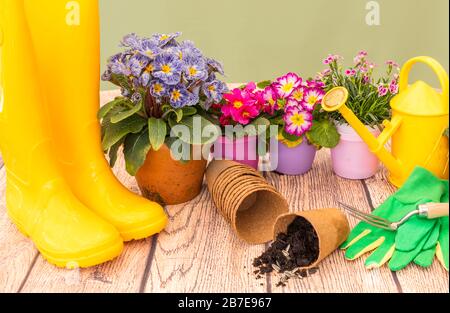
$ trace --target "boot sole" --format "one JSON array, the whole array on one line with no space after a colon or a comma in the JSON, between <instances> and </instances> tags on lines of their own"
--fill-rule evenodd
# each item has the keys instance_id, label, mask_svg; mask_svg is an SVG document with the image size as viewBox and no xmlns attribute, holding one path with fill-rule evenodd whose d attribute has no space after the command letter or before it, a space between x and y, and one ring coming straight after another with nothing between
<instances>
[{"instance_id":1,"label":"boot sole","mask_svg":"<svg viewBox=\"0 0 450 313\"><path fill-rule=\"evenodd\" d=\"M156 222L151 224L139 227L129 230L120 232L122 239L126 242L132 241L135 240L139 240L147 238L159 233L166 227L168 222L168 218L164 215L163 217Z\"/></svg>"},{"instance_id":2,"label":"boot sole","mask_svg":"<svg viewBox=\"0 0 450 313\"><path fill-rule=\"evenodd\" d=\"M72 269L81 268L87 268L102 264L112 260L118 257L122 253L124 246L122 238L119 238L115 241L104 245L93 252L81 252L77 255L68 256L66 257L56 256L42 248L38 246L20 224L10 215L10 218L20 232L26 237L33 241L34 245L46 261L60 268Z\"/></svg>"}]
</instances>

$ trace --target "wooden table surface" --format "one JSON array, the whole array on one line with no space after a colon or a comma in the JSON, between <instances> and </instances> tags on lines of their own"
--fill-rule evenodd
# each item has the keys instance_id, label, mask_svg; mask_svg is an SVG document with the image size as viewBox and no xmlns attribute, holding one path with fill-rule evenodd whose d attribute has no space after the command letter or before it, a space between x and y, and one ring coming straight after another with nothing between
<instances>
[{"instance_id":1,"label":"wooden table surface","mask_svg":"<svg viewBox=\"0 0 450 313\"><path fill-rule=\"evenodd\" d=\"M189 204L166 207L170 220L167 229L160 234L149 239L126 244L123 254L116 260L88 269L70 271L56 268L48 263L41 257L31 241L20 234L7 216L4 196L6 175L1 158L0 161L0 292L211 292L306 292L387 292L391 293L414 292L449 292L449 275L436 260L428 270L412 265L396 273L392 272L386 267L369 271L364 268L362 259L346 262L342 251L337 251L320 264L320 271L307 279L290 281L286 287L276 287L277 279L271 276L257 281L253 275L252 260L264 251L265 245L251 246L239 240L215 208L205 186L201 194ZM289 200L292 211L308 210L317 208L336 207L338 201L369 211L383 202L395 189L387 182L385 170L381 170L373 179L352 181L339 178L332 171L329 151L324 149L318 153L313 169L304 176L290 177L269 173L267 177ZM120 159L114 171L121 181L133 191L138 192L134 178L127 175L123 168L123 159ZM103 104L114 96L115 92L107 92L102 95ZM357 221L349 217L351 225L355 225Z\"/></svg>"}]
</instances>

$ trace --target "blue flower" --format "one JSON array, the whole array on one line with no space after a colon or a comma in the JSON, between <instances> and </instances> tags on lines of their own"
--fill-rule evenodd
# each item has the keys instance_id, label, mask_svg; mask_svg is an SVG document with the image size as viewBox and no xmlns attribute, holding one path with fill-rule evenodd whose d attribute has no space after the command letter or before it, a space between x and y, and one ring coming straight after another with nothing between
<instances>
[{"instance_id":1,"label":"blue flower","mask_svg":"<svg viewBox=\"0 0 450 313\"><path fill-rule=\"evenodd\" d=\"M213 81L204 83L202 87L203 92L207 98L207 102L210 103L218 103L222 100L223 96L223 94L228 92L228 88L226 84L220 81L216 80Z\"/></svg>"},{"instance_id":2,"label":"blue flower","mask_svg":"<svg viewBox=\"0 0 450 313\"><path fill-rule=\"evenodd\" d=\"M175 32L177 33L165 34L154 34L152 37L152 41L153 39L157 43L159 47L163 47L170 42L175 39L181 36L181 32Z\"/></svg>"},{"instance_id":3,"label":"blue flower","mask_svg":"<svg viewBox=\"0 0 450 313\"><path fill-rule=\"evenodd\" d=\"M128 60L126 56L120 55L121 56L116 55L110 59L110 64L109 62L108 67L112 73L119 75L130 76L131 74L131 70L128 65Z\"/></svg>"},{"instance_id":4,"label":"blue flower","mask_svg":"<svg viewBox=\"0 0 450 313\"><path fill-rule=\"evenodd\" d=\"M168 95L168 91L169 91L167 87L162 81L158 80L154 80L150 82L149 89L151 95L155 97L163 97Z\"/></svg>"},{"instance_id":5,"label":"blue flower","mask_svg":"<svg viewBox=\"0 0 450 313\"><path fill-rule=\"evenodd\" d=\"M209 66L213 69L213 71L220 73L221 75L225 75L225 72L222 63L220 63L220 62L210 58L206 58L206 61Z\"/></svg>"},{"instance_id":6,"label":"blue flower","mask_svg":"<svg viewBox=\"0 0 450 313\"><path fill-rule=\"evenodd\" d=\"M196 87L190 92L189 93L189 100L187 104L185 105L189 106L193 106L197 105L200 101L200 87Z\"/></svg>"},{"instance_id":7,"label":"blue flower","mask_svg":"<svg viewBox=\"0 0 450 313\"><path fill-rule=\"evenodd\" d=\"M112 77L112 74L110 69L107 69L102 75L101 77L102 81L110 81Z\"/></svg>"},{"instance_id":8,"label":"blue flower","mask_svg":"<svg viewBox=\"0 0 450 313\"><path fill-rule=\"evenodd\" d=\"M172 86L169 91L169 93L170 103L173 108L181 108L189 104L192 100L192 95L186 90L184 86L180 84L181 85Z\"/></svg>"},{"instance_id":9,"label":"blue flower","mask_svg":"<svg viewBox=\"0 0 450 313\"><path fill-rule=\"evenodd\" d=\"M186 55L183 59L184 66L183 71L184 74L186 79L190 81L196 80L200 80L205 81L208 77L208 73L207 69L206 64L203 58L194 56L192 55Z\"/></svg>"},{"instance_id":10,"label":"blue flower","mask_svg":"<svg viewBox=\"0 0 450 313\"><path fill-rule=\"evenodd\" d=\"M203 54L202 53L199 49L195 47L195 45L192 41L186 40L187 41L183 41L180 45L182 56L186 56L189 55L200 58L203 58Z\"/></svg>"},{"instance_id":11,"label":"blue flower","mask_svg":"<svg viewBox=\"0 0 450 313\"><path fill-rule=\"evenodd\" d=\"M122 40L121 44L122 46L130 48L134 50L139 50L141 45L141 40L135 33L131 33L131 34L126 35Z\"/></svg>"},{"instance_id":12,"label":"blue flower","mask_svg":"<svg viewBox=\"0 0 450 313\"><path fill-rule=\"evenodd\" d=\"M138 54L131 57L128 63L131 73L133 76L138 77L140 76L149 63L149 60L145 57L139 54Z\"/></svg>"},{"instance_id":13,"label":"blue flower","mask_svg":"<svg viewBox=\"0 0 450 313\"><path fill-rule=\"evenodd\" d=\"M138 103L142 101L143 99L142 95L138 92L136 92L132 95L131 100L134 103Z\"/></svg>"},{"instance_id":14,"label":"blue flower","mask_svg":"<svg viewBox=\"0 0 450 313\"><path fill-rule=\"evenodd\" d=\"M158 45L158 43L153 40L147 39L146 39L142 41L142 42L139 49L138 48L139 53L143 55L151 60L154 60L162 51L162 50Z\"/></svg>"},{"instance_id":15,"label":"blue flower","mask_svg":"<svg viewBox=\"0 0 450 313\"><path fill-rule=\"evenodd\" d=\"M183 63L176 54L170 53L162 53L157 56L154 63L154 69L153 76L160 79L165 83L169 85L175 85L179 83L181 79L181 73L183 69Z\"/></svg>"}]
</instances>

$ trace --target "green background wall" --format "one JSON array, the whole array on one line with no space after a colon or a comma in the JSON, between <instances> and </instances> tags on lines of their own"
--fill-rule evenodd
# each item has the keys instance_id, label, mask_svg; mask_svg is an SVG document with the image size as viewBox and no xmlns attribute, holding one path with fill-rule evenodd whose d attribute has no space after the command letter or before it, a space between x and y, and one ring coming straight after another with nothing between
<instances>
[{"instance_id":1,"label":"green background wall","mask_svg":"<svg viewBox=\"0 0 450 313\"><path fill-rule=\"evenodd\" d=\"M414 56L421 55L429 55L435 57L448 70L449 48L449 0L378 0L380 7L380 26L368 26L366 20L368 0L148 0L100 0L101 9L102 61L104 65L107 57L118 51L118 43L125 33L135 32L141 35L150 35L156 32L165 32L183 31L183 39L192 39L205 54L223 61L227 73L226 82L236 82L257 81L271 78L289 71L294 71L304 76L311 76L323 69L322 60L329 52L343 55L347 62L351 62L353 56L359 49L366 49L377 64L382 64L387 59L394 59L401 63ZM431 72L422 66L418 66L417 70L413 71L414 78L422 78L435 85L437 84ZM114 88L110 84L102 83L102 89Z\"/></svg>"}]
</instances>

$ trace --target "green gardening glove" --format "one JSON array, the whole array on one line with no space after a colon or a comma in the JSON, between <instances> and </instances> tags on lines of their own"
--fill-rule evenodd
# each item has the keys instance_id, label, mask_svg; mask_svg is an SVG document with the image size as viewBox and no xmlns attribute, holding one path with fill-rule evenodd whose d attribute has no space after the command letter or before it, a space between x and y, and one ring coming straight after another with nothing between
<instances>
[{"instance_id":1,"label":"green gardening glove","mask_svg":"<svg viewBox=\"0 0 450 313\"><path fill-rule=\"evenodd\" d=\"M425 247L431 247L436 240L438 233L434 228L439 221L413 218L406 223L397 231L401 234L397 244L396 239L397 232L381 229L370 225L364 222L360 222L352 231L348 239L341 247L347 250L345 255L347 259L353 260L370 251L375 250L367 259L365 263L367 268L380 267L393 257L394 261L391 268L397 270L403 268L417 257ZM431 202L439 202L445 190L442 181L425 169L418 167L413 172L402 188L396 193L390 197L377 209L372 213L392 221L398 221L407 214L416 209L419 204ZM396 251L396 244L401 246L402 251Z\"/></svg>"},{"instance_id":2,"label":"green gardening glove","mask_svg":"<svg viewBox=\"0 0 450 313\"><path fill-rule=\"evenodd\" d=\"M430 242L430 246L426 248L414 259L414 263L420 266L424 267L428 267L432 265L435 254L447 272L449 269L449 217L443 217L439 219L439 223L435 227L435 229L438 229L438 234L437 239L435 243ZM448 180L443 181L446 191L441 199L441 203L449 203L449 184Z\"/></svg>"}]
</instances>

